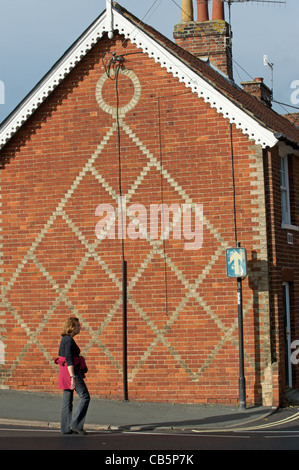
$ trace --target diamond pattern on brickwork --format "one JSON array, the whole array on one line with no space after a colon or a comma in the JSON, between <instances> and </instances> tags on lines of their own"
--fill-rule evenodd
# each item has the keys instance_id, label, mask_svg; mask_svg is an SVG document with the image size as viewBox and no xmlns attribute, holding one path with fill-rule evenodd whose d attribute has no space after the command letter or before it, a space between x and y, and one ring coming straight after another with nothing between
<instances>
[{"instance_id":1,"label":"diamond pattern on brickwork","mask_svg":"<svg viewBox=\"0 0 299 470\"><path fill-rule=\"evenodd\" d=\"M78 316L83 320L86 334L84 351L85 355L97 345L120 373L122 369L120 353L115 351L111 344L115 324L120 324L120 314L122 302L122 284L118 275L98 249L105 240L91 239L82 222L72 218L71 203L75 202L88 178L97 184L101 193L106 193L109 200L117 206L118 200L118 193L101 174L99 158L118 130L114 108L105 109L100 91L105 81L102 76L97 86L97 95L99 104L105 112L109 112L112 116L113 122L94 152L89 158L47 221L6 285L2 289L2 300L9 308L10 314L26 333L28 338L25 345L21 343L21 348L8 374L12 374L33 346L37 347L47 361L52 364L52 358L49 353L50 347L43 338L42 333L56 310L65 308L68 312ZM160 344L192 380L198 380L203 374L228 340L235 344L234 335L238 322L233 320L230 326L225 325L200 294L200 285L204 281L226 249L226 243L217 229L204 215L203 220L206 231L216 239L216 248L207 265L203 266L197 277L191 281L177 265L169 253L163 252L163 240L151 240L148 232L144 230L144 234L148 248L136 271L130 274L128 288L128 303L140 319L139 331L147 330L147 339L130 366L129 381L132 383L151 355ZM211 320L220 334L199 367L189 363L178 350L178 345L169 332L173 328L179 327L179 315L188 308L190 300L197 303L202 315ZM168 315L159 324L138 302L133 289L148 271L155 260L166 264L169 274L178 280L183 293L178 299ZM127 111L124 105L119 120L119 127L144 158L145 163L125 194L128 205L151 171L158 172L178 196L183 203L192 204L192 199L185 188L178 184L170 173L143 143L136 129L132 130L125 122L126 112L137 104L141 94L139 81L134 73L127 74L131 78L136 89ZM93 316L86 305L97 306L101 299L82 299L78 301L78 292L88 291L88 271L99 267L106 278L106 292L113 290L110 300L110 312L101 315L100 326L96 329L92 323ZM36 312L36 322L33 327L32 319L17 301L14 291L23 280L23 276L29 271L37 283L43 282L49 295L43 309ZM67 268L63 267L61 271L51 272L51 264L56 265L55 257L59 258L59 250L54 251L54 260L46 260L43 254L43 247L50 246L58 236L57 230L61 233L76 247L78 259L68 260Z\"/></svg>"}]
</instances>

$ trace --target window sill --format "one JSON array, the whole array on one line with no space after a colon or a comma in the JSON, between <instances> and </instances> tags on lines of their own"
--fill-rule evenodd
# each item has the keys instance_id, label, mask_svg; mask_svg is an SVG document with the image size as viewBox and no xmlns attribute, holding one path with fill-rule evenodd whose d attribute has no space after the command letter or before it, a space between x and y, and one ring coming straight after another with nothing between
<instances>
[{"instance_id":1,"label":"window sill","mask_svg":"<svg viewBox=\"0 0 299 470\"><path fill-rule=\"evenodd\" d=\"M299 231L299 227L291 224L282 223L281 227L284 229L290 230Z\"/></svg>"}]
</instances>

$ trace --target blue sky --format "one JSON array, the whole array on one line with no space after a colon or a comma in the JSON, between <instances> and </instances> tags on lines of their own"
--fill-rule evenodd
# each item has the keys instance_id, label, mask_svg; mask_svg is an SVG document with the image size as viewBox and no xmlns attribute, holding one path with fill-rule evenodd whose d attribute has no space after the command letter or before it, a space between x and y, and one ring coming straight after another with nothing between
<instances>
[{"instance_id":1,"label":"blue sky","mask_svg":"<svg viewBox=\"0 0 299 470\"><path fill-rule=\"evenodd\" d=\"M0 0L1 9L0 20L0 81L5 87L5 103L0 105L0 122L6 117L52 66L66 50L106 7L106 0L23 0ZM237 84L255 77L264 77L266 85L271 86L270 69L263 64L263 55L267 53L270 62L274 63L274 99L290 105L296 105L291 99L294 94L291 84L299 80L299 55L298 51L299 37L298 21L299 15L299 0L286 0L286 5L263 4L256 1L234 4L231 9L232 19L234 67L234 77ZM138 17L154 27L172 40L174 25L180 22L180 10L181 0L128 0L119 0L120 4ZM291 108L274 105L275 109L280 113L292 112ZM194 8L196 12L196 0L194 0Z\"/></svg>"}]
</instances>

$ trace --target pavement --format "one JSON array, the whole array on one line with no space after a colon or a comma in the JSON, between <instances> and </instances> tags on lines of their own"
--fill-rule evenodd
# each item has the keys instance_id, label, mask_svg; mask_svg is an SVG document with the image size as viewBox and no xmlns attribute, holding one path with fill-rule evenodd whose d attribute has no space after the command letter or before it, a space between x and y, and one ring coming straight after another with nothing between
<instances>
[{"instance_id":1,"label":"pavement","mask_svg":"<svg viewBox=\"0 0 299 470\"><path fill-rule=\"evenodd\" d=\"M207 404L183 404L157 403L105 400L92 396L85 424L85 430L104 430L133 431L164 430L229 429L266 419L278 409L264 406L248 407L244 410L240 410L238 406L231 406ZM54 428L60 428L60 415L62 395L9 390L0 390L0 425L7 425L40 426ZM77 396L74 400L74 408L78 402Z\"/></svg>"}]
</instances>

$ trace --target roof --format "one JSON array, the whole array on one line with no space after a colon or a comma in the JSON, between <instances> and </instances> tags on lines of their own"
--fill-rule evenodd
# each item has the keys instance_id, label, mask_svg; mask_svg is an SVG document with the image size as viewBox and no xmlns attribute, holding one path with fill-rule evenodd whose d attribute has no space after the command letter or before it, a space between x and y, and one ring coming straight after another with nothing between
<instances>
[{"instance_id":1,"label":"roof","mask_svg":"<svg viewBox=\"0 0 299 470\"><path fill-rule=\"evenodd\" d=\"M299 113L290 113L282 115L287 119L292 122L293 125L298 128L299 126Z\"/></svg>"},{"instance_id":2,"label":"roof","mask_svg":"<svg viewBox=\"0 0 299 470\"><path fill-rule=\"evenodd\" d=\"M2 123L0 129L0 148L2 148L66 76L101 38L107 32L111 37L111 31L118 31L156 61L170 73L208 103L250 138L263 147L272 147L281 139L286 140L294 145L299 147L299 130L290 121L269 108L256 98L247 93L208 64L177 45L150 26L141 21L118 4L114 2L112 19L111 12L105 10L65 53L43 78L6 119Z\"/></svg>"}]
</instances>

